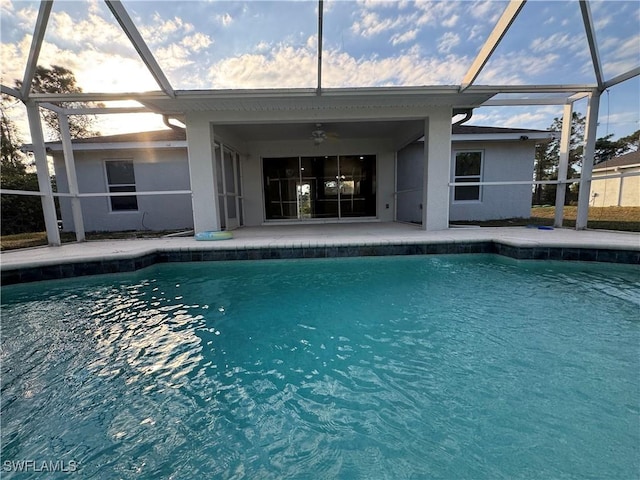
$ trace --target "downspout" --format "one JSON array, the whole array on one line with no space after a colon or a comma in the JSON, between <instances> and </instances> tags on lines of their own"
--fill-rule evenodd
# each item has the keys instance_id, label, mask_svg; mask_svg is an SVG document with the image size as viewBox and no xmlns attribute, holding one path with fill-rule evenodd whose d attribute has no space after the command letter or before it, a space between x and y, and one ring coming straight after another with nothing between
<instances>
[{"instance_id":1,"label":"downspout","mask_svg":"<svg viewBox=\"0 0 640 480\"><path fill-rule=\"evenodd\" d=\"M465 117L464 117L460 120L452 124L452 126L457 126L462 124L466 122L472 118L473 113L473 109L463 109L456 111L454 108L453 115L454 116L461 114L465 114Z\"/></svg>"},{"instance_id":2,"label":"downspout","mask_svg":"<svg viewBox=\"0 0 640 480\"><path fill-rule=\"evenodd\" d=\"M174 130L179 132L183 132L185 131L185 127L181 127L181 126L170 123L170 119L169 115L165 114L162 115L163 122L166 126Z\"/></svg>"}]
</instances>

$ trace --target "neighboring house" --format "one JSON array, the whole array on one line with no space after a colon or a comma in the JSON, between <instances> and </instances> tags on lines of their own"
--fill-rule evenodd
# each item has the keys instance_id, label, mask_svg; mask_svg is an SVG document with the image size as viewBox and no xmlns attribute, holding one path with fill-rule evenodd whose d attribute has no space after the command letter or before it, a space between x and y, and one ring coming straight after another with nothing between
<instances>
[{"instance_id":1,"label":"neighboring house","mask_svg":"<svg viewBox=\"0 0 640 480\"><path fill-rule=\"evenodd\" d=\"M591 188L591 205L596 207L615 206L640 206L640 151L634 151L598 164L593 166Z\"/></svg>"},{"instance_id":2,"label":"neighboring house","mask_svg":"<svg viewBox=\"0 0 640 480\"><path fill-rule=\"evenodd\" d=\"M425 146L422 140L411 143L395 153L379 140L364 138L340 148L340 138L330 130L328 125L311 125L307 141L268 140L270 129L264 126L246 131L254 140L243 153L216 140L213 146L218 198L199 208L217 208L222 228L231 229L241 225L253 226L271 223L314 221L322 222L370 220L421 223L423 204L424 166ZM73 140L73 148L79 193L97 195L81 198L85 231L191 229L194 221L192 198L189 192L199 179L190 170L188 146L185 131L175 129ZM532 181L535 144L551 140L553 132L462 125L452 127L450 182ZM503 186L455 186L450 188L449 213L450 221L479 220L530 216L531 184ZM54 160L58 191L69 192L61 142L46 144ZM70 200L62 196L60 200L63 230L74 231ZM362 136L376 132L349 131L350 136ZM112 197L98 196L106 192L132 194ZM327 148L344 150L342 155L330 154Z\"/></svg>"}]
</instances>

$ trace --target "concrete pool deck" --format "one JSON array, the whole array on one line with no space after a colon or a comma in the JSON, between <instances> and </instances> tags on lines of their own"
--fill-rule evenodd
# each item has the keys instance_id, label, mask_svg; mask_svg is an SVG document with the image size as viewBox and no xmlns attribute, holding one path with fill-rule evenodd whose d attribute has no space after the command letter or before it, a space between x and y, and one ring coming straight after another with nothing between
<instances>
[{"instance_id":1,"label":"concrete pool deck","mask_svg":"<svg viewBox=\"0 0 640 480\"><path fill-rule=\"evenodd\" d=\"M640 264L640 233L563 229L544 230L524 227L490 228L451 228L447 230L427 232L414 225L370 222L343 224L272 225L257 227L243 227L233 231L233 239L214 241L197 241L192 237L168 237L151 239L112 240L65 244L59 247L38 247L0 253L0 267L3 285L16 283L76 276L134 270L157 263L181 261L236 260L386 255L467 253L496 253L519 259L548 259Z\"/></svg>"}]
</instances>

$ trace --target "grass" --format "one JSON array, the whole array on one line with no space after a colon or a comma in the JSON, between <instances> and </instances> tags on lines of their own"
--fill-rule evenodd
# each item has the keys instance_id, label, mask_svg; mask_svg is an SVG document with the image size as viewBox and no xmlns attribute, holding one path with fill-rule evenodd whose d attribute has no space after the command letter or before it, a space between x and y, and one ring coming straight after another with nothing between
<instances>
[{"instance_id":1,"label":"grass","mask_svg":"<svg viewBox=\"0 0 640 480\"><path fill-rule=\"evenodd\" d=\"M640 207L590 207L588 218L588 228L621 231L640 232ZM495 220L476 222L472 221L466 222L455 222L455 224L503 227L510 226L525 226L529 225L544 226L552 226L554 222L555 208L551 206L543 206L541 207L533 207L531 211L531 217L527 219L523 218ZM565 206L564 213L563 227L575 228L577 212L577 206Z\"/></svg>"},{"instance_id":2,"label":"grass","mask_svg":"<svg viewBox=\"0 0 640 480\"><path fill-rule=\"evenodd\" d=\"M26 233L2 236L0 238L0 250L2 251L47 245L47 239L46 232L36 232L34 233ZM177 232L174 230L169 231L132 231L110 232L87 232L85 236L87 241L122 239L153 238L159 238L168 234ZM75 233L60 233L62 243L72 243L76 241Z\"/></svg>"},{"instance_id":3,"label":"grass","mask_svg":"<svg viewBox=\"0 0 640 480\"><path fill-rule=\"evenodd\" d=\"M640 207L590 207L589 212L588 228L623 231L640 232ZM527 219L522 218L475 222L454 222L460 225L471 225L505 227L534 225L541 226L552 226L554 221L555 207L533 207L531 211L531 217ZM4 236L0 237L0 247L1 251L47 245L46 232L36 232ZM143 238L158 238L176 231L164 231L160 232L146 231L125 231L123 232L91 232L86 234L86 240L126 239ZM565 206L563 227L575 227L577 207L573 206ZM63 243L75 242L75 235L71 233L61 233L61 239Z\"/></svg>"}]
</instances>

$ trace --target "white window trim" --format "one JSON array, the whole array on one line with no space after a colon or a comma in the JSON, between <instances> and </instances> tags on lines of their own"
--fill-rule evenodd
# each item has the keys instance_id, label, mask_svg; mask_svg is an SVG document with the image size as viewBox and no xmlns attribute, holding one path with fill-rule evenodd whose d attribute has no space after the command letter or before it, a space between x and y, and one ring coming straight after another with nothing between
<instances>
[{"instance_id":1,"label":"white window trim","mask_svg":"<svg viewBox=\"0 0 640 480\"><path fill-rule=\"evenodd\" d=\"M111 185L109 182L107 167L108 162L127 161L132 163L134 170L134 182L135 180L135 163L133 158L129 157L130 158L113 158L103 159L103 163L104 179L107 193L111 193L110 189ZM138 195L132 195L136 197L136 201L138 208L135 210L113 210L111 199L113 197L106 197L108 209L109 213L116 214L138 214L140 211L138 199L139 201ZM112 185L115 186L132 186L137 189L137 183L131 184Z\"/></svg>"},{"instance_id":2,"label":"white window trim","mask_svg":"<svg viewBox=\"0 0 640 480\"><path fill-rule=\"evenodd\" d=\"M453 151L451 166L451 179L452 183L456 183L457 179L472 178L478 178L478 182L484 182L485 149L462 149ZM480 175L462 176L456 177L455 173L456 165L456 159L458 153L480 153L481 156ZM455 192L456 186L451 187L451 204L479 204L483 202L483 186L480 184L479 189L478 199L468 200L455 200Z\"/></svg>"}]
</instances>

